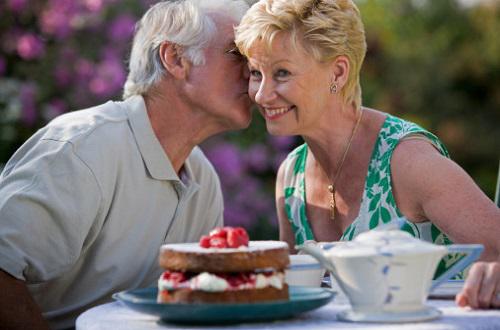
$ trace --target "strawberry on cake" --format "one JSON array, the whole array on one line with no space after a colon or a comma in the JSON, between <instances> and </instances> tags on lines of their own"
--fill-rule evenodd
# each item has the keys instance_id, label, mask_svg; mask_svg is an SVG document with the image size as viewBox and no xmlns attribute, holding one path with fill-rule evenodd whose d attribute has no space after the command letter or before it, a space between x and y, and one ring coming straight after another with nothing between
<instances>
[{"instance_id":1,"label":"strawberry on cake","mask_svg":"<svg viewBox=\"0 0 500 330\"><path fill-rule=\"evenodd\" d=\"M159 287L158 302L165 303L197 303L250 302L280 300L288 299L288 288L284 281L284 270L289 264L289 257L288 246L285 242L273 241L250 241L247 232L242 228L225 227L212 230L208 236L203 236L198 243L167 244L162 246L160 250L159 260L160 266L167 270L161 276L158 282Z\"/></svg>"}]
</instances>

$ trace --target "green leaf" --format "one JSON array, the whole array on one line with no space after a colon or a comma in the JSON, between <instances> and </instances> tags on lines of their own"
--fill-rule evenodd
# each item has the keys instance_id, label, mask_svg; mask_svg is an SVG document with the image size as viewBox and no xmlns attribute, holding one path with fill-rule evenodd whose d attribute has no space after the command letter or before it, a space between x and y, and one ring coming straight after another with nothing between
<instances>
[{"instance_id":1,"label":"green leaf","mask_svg":"<svg viewBox=\"0 0 500 330\"><path fill-rule=\"evenodd\" d=\"M405 231L411 234L412 236L417 237L417 236L414 230L412 229L414 228L407 223L405 223L402 227L401 229L404 231Z\"/></svg>"},{"instance_id":2,"label":"green leaf","mask_svg":"<svg viewBox=\"0 0 500 330\"><path fill-rule=\"evenodd\" d=\"M293 195L295 191L295 187L286 187L284 190L284 197L287 198L288 198Z\"/></svg>"},{"instance_id":3,"label":"green leaf","mask_svg":"<svg viewBox=\"0 0 500 330\"><path fill-rule=\"evenodd\" d=\"M381 216L383 223L387 223L390 222L391 218L391 216L389 212L386 207L382 207L380 208Z\"/></svg>"},{"instance_id":4,"label":"green leaf","mask_svg":"<svg viewBox=\"0 0 500 330\"><path fill-rule=\"evenodd\" d=\"M352 240L355 232L356 226L352 226L352 223L351 225L351 229L348 239L350 241Z\"/></svg>"},{"instance_id":5,"label":"green leaf","mask_svg":"<svg viewBox=\"0 0 500 330\"><path fill-rule=\"evenodd\" d=\"M302 148L297 151L297 157L294 166L294 174L303 173L305 172L305 166L307 155L307 145L304 144Z\"/></svg>"},{"instance_id":6,"label":"green leaf","mask_svg":"<svg viewBox=\"0 0 500 330\"><path fill-rule=\"evenodd\" d=\"M382 188L383 193L384 192L387 192L390 188L388 177L387 176L383 178L379 183L379 184Z\"/></svg>"},{"instance_id":7,"label":"green leaf","mask_svg":"<svg viewBox=\"0 0 500 330\"><path fill-rule=\"evenodd\" d=\"M379 223L379 212L377 209L372 215L370 219L369 225L369 229L372 229L377 227Z\"/></svg>"}]
</instances>

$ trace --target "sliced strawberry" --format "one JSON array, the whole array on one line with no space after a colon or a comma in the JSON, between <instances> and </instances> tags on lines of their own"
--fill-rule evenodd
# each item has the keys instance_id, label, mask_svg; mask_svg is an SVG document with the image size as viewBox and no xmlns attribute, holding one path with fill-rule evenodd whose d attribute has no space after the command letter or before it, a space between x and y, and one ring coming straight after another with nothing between
<instances>
[{"instance_id":1,"label":"sliced strawberry","mask_svg":"<svg viewBox=\"0 0 500 330\"><path fill-rule=\"evenodd\" d=\"M229 276L227 279L227 281L231 287L236 288L242 284L244 284L244 282L241 277L237 276Z\"/></svg>"},{"instance_id":2,"label":"sliced strawberry","mask_svg":"<svg viewBox=\"0 0 500 330\"><path fill-rule=\"evenodd\" d=\"M217 248L228 248L227 243L225 238L215 237L211 238L210 239L210 247Z\"/></svg>"},{"instance_id":3,"label":"sliced strawberry","mask_svg":"<svg viewBox=\"0 0 500 330\"><path fill-rule=\"evenodd\" d=\"M200 238L199 245L200 246L204 248L210 248L210 237L206 235L204 235Z\"/></svg>"},{"instance_id":4,"label":"sliced strawberry","mask_svg":"<svg viewBox=\"0 0 500 330\"><path fill-rule=\"evenodd\" d=\"M227 228L229 227L218 227L210 231L209 235L211 238L215 238L216 237L226 239L227 235Z\"/></svg>"},{"instance_id":5,"label":"sliced strawberry","mask_svg":"<svg viewBox=\"0 0 500 330\"><path fill-rule=\"evenodd\" d=\"M174 282L172 283L178 284L186 280L185 274L181 272L174 272L166 271L162 274L162 278L165 280L168 280Z\"/></svg>"},{"instance_id":6,"label":"sliced strawberry","mask_svg":"<svg viewBox=\"0 0 500 330\"><path fill-rule=\"evenodd\" d=\"M170 280L174 282L175 283L180 283L186 280L186 278L182 272L172 272L170 278Z\"/></svg>"},{"instance_id":7,"label":"sliced strawberry","mask_svg":"<svg viewBox=\"0 0 500 330\"><path fill-rule=\"evenodd\" d=\"M249 241L249 237L245 229L241 227L236 227L234 228L228 228L227 231L227 243L228 247L233 248L237 248L241 246L248 246Z\"/></svg>"}]
</instances>

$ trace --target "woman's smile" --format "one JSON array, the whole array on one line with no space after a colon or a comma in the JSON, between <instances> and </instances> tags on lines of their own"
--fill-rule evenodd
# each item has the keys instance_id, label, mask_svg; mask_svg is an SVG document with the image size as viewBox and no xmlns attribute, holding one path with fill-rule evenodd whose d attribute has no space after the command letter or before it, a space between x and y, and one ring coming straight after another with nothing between
<instances>
[{"instance_id":1,"label":"woman's smile","mask_svg":"<svg viewBox=\"0 0 500 330\"><path fill-rule=\"evenodd\" d=\"M273 108L267 107L263 108L263 113L266 119L270 120L274 120L282 117L287 113L296 108L295 106L291 106L289 107L285 107Z\"/></svg>"}]
</instances>

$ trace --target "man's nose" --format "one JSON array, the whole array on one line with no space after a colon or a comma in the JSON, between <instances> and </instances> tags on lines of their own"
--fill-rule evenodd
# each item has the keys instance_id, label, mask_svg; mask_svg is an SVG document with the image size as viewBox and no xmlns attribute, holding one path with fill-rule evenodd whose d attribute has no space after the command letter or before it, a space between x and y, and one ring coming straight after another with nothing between
<instances>
[{"instance_id":1,"label":"man's nose","mask_svg":"<svg viewBox=\"0 0 500 330\"><path fill-rule=\"evenodd\" d=\"M242 73L243 79L247 80L248 81L250 77L250 72L248 67L245 62L242 66Z\"/></svg>"}]
</instances>

